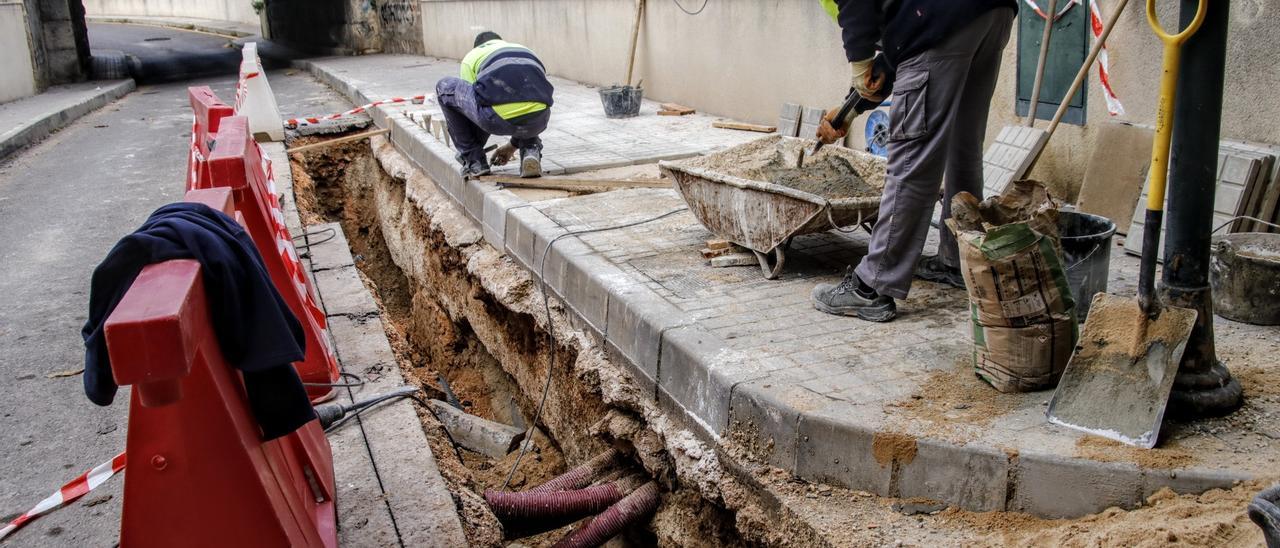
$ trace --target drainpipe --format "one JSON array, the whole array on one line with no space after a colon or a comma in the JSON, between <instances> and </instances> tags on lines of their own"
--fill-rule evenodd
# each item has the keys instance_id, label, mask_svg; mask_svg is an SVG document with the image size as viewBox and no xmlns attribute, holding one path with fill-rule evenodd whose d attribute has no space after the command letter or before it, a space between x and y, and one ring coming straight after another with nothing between
<instances>
[{"instance_id":1,"label":"drainpipe","mask_svg":"<svg viewBox=\"0 0 1280 548\"><path fill-rule=\"evenodd\" d=\"M1183 48L1175 109L1166 222L1167 226L1162 291L1166 304L1195 309L1198 315L1175 380L1168 409L1170 417L1193 418L1224 415L1237 409L1242 403L1242 388L1216 356L1213 327L1214 314L1208 278L1219 144L1230 3L1216 0L1181 0L1180 28L1185 28L1194 17L1200 1L1208 2L1206 19L1198 32L1186 42Z\"/></svg>"}]
</instances>

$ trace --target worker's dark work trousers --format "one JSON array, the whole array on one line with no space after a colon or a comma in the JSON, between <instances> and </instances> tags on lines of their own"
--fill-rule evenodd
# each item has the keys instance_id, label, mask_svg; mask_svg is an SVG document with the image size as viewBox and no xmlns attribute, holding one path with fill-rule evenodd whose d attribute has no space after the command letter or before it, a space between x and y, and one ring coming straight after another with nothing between
<instances>
[{"instance_id":1,"label":"worker's dark work trousers","mask_svg":"<svg viewBox=\"0 0 1280 548\"><path fill-rule=\"evenodd\" d=\"M437 100L442 108L455 149L470 162L484 159L484 148L490 135L500 135L511 136L511 143L519 150L534 149L541 150L542 146L539 136L546 128L550 117L550 108L517 118L514 122L503 119L489 106L479 105L473 85L459 78L449 77L438 81L436 89Z\"/></svg>"},{"instance_id":2,"label":"worker's dark work trousers","mask_svg":"<svg viewBox=\"0 0 1280 548\"><path fill-rule=\"evenodd\" d=\"M1009 39L1014 10L1000 7L983 15L935 47L899 63L892 98L886 186L867 254L855 270L861 280L882 294L899 299L906 297L927 236L933 211L945 174L942 219L949 219L952 196L964 190L982 198L983 170L983 146L990 103L996 86L1003 50ZM944 225L941 230L940 256L945 265L959 267L956 239Z\"/></svg>"}]
</instances>

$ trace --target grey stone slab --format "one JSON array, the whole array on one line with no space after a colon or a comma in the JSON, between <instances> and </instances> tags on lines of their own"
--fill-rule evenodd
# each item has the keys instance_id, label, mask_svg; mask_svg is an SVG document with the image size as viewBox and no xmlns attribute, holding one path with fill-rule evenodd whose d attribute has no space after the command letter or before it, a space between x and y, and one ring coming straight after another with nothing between
<instances>
[{"instance_id":1,"label":"grey stone slab","mask_svg":"<svg viewBox=\"0 0 1280 548\"><path fill-rule=\"evenodd\" d=\"M1143 471L1143 486L1141 495L1142 501L1166 487L1180 494L1197 494L1213 489L1231 489L1236 482L1251 480L1251 475L1229 470L1193 469L1161 470L1157 469L1148 469Z\"/></svg>"},{"instance_id":2,"label":"grey stone slab","mask_svg":"<svg viewBox=\"0 0 1280 548\"><path fill-rule=\"evenodd\" d=\"M484 197L482 219L484 239L492 246L497 249L505 249L505 230L508 210L514 207L526 206L527 202L510 192L505 190L487 193Z\"/></svg>"},{"instance_id":3,"label":"grey stone slab","mask_svg":"<svg viewBox=\"0 0 1280 548\"><path fill-rule=\"evenodd\" d=\"M299 245L305 243L309 245L301 252L308 256L312 265L312 270L317 271L331 270L354 265L354 260L351 253L350 248L340 224L336 222L308 225L306 234L311 235L304 239L298 239Z\"/></svg>"},{"instance_id":4,"label":"grey stone slab","mask_svg":"<svg viewBox=\"0 0 1280 548\"><path fill-rule=\"evenodd\" d=\"M549 251L545 273L547 283L586 323L597 334L605 333L610 293L618 287L633 283L620 269L605 259L590 252L590 248L572 238L563 238Z\"/></svg>"},{"instance_id":5,"label":"grey stone slab","mask_svg":"<svg viewBox=\"0 0 1280 548\"><path fill-rule=\"evenodd\" d=\"M662 347L658 369L659 403L669 400L669 407L679 408L714 437L721 435L727 426L732 389L739 383L764 377L768 374L759 364L727 346L724 341L710 332L697 326L686 326L667 330L662 337Z\"/></svg>"},{"instance_id":6,"label":"grey stone slab","mask_svg":"<svg viewBox=\"0 0 1280 548\"><path fill-rule=\"evenodd\" d=\"M341 315L358 316L376 315L380 312L376 303L363 285L355 266L346 266L327 270L313 271L326 314L332 317Z\"/></svg>"},{"instance_id":7,"label":"grey stone slab","mask_svg":"<svg viewBox=\"0 0 1280 548\"><path fill-rule=\"evenodd\" d=\"M542 255L547 251L549 242L566 231L536 208L510 208L507 213L504 242L507 254L534 273L539 272Z\"/></svg>"},{"instance_id":8,"label":"grey stone slab","mask_svg":"<svg viewBox=\"0 0 1280 548\"><path fill-rule=\"evenodd\" d=\"M1007 510L1024 512L1051 518L1072 518L1101 511L1112 506L1130 509L1140 505L1143 486L1143 473L1133 464L1102 462L1062 457L1058 455L1022 452L1018 459L1014 491L1008 502Z\"/></svg>"},{"instance_id":9,"label":"grey stone slab","mask_svg":"<svg viewBox=\"0 0 1280 548\"><path fill-rule=\"evenodd\" d=\"M836 418L819 414L804 414L799 419L799 440L796 455L796 474L803 478L869 492L882 496L889 496L892 477L892 465L883 465L877 462L873 454L874 431Z\"/></svg>"},{"instance_id":10,"label":"grey stone slab","mask_svg":"<svg viewBox=\"0 0 1280 548\"><path fill-rule=\"evenodd\" d=\"M40 94L0 105L0 127L5 128L0 134L0 158L4 158L15 151L39 141L75 120L121 97L135 89L134 80L102 81L52 87Z\"/></svg>"},{"instance_id":11,"label":"grey stone slab","mask_svg":"<svg viewBox=\"0 0 1280 548\"><path fill-rule=\"evenodd\" d=\"M497 184L472 180L464 182L462 186L462 205L468 217L478 224L483 224L483 219L485 203L485 195L499 190Z\"/></svg>"},{"instance_id":12,"label":"grey stone slab","mask_svg":"<svg viewBox=\"0 0 1280 548\"><path fill-rule=\"evenodd\" d=\"M1009 472L1009 456L995 449L977 446L959 446L937 440L921 439L917 441L917 454L911 462L901 465L897 481L898 495L903 498L921 497L944 501L951 505L978 512L1000 511L1005 509Z\"/></svg>"},{"instance_id":13,"label":"grey stone slab","mask_svg":"<svg viewBox=\"0 0 1280 548\"><path fill-rule=\"evenodd\" d=\"M799 135L799 131L803 110L801 105L794 103L784 103L780 110L777 131L781 134L785 136L795 137Z\"/></svg>"},{"instance_id":14,"label":"grey stone slab","mask_svg":"<svg viewBox=\"0 0 1280 548\"><path fill-rule=\"evenodd\" d=\"M347 427L336 430L328 435L332 452L337 493L335 499L338 527L339 546L393 546L399 544L390 513L378 484L373 462L369 457L360 429ZM350 399L342 391L341 399L350 404Z\"/></svg>"},{"instance_id":15,"label":"grey stone slab","mask_svg":"<svg viewBox=\"0 0 1280 548\"><path fill-rule=\"evenodd\" d=\"M358 417L359 424L345 426L362 428L379 477L385 490L381 495L399 527L402 544L406 546L465 546L466 540L452 497L440 473L411 400L404 400L379 407ZM338 317L331 320L330 327L339 347L339 353L344 368L364 376L368 383L355 398L361 398L405 385L379 318L375 317L366 320Z\"/></svg>"},{"instance_id":16,"label":"grey stone slab","mask_svg":"<svg viewBox=\"0 0 1280 548\"><path fill-rule=\"evenodd\" d=\"M689 319L665 299L647 287L638 284L622 288L609 297L605 335L606 343L623 356L641 372L651 384L656 383L658 376L658 363L661 347L661 339L664 331L688 323Z\"/></svg>"},{"instance_id":17,"label":"grey stone slab","mask_svg":"<svg viewBox=\"0 0 1280 548\"><path fill-rule=\"evenodd\" d=\"M804 107L802 116L797 135L798 137L809 138L816 135L819 126L821 122L822 117L825 113L822 108Z\"/></svg>"},{"instance_id":18,"label":"grey stone slab","mask_svg":"<svg viewBox=\"0 0 1280 548\"><path fill-rule=\"evenodd\" d=\"M796 385L769 378L740 383L733 391L730 407L729 437L738 441L757 458L787 470L796 470L800 440L800 417L804 412L824 406L828 399Z\"/></svg>"}]
</instances>

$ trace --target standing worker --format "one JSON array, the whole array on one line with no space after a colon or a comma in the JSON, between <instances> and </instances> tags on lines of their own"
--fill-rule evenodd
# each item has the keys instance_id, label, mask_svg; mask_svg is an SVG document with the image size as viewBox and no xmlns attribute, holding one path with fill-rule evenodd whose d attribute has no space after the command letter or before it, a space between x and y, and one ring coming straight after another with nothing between
<instances>
[{"instance_id":1,"label":"standing worker","mask_svg":"<svg viewBox=\"0 0 1280 548\"><path fill-rule=\"evenodd\" d=\"M463 174L467 177L487 175L491 171L483 150L490 135L511 135L510 143L496 150L492 159L494 165L504 165L519 150L521 178L541 176L541 140L539 136L547 127L554 88L547 79L544 65L527 47L504 41L497 33L486 31L476 35L473 48L462 60L459 78L450 77L440 80L436 87L437 100L442 108Z\"/></svg>"},{"instance_id":2,"label":"standing worker","mask_svg":"<svg viewBox=\"0 0 1280 548\"><path fill-rule=\"evenodd\" d=\"M812 290L815 307L825 313L854 316L870 321L887 322L897 316L895 300L906 298L914 274L928 280L963 288L955 238L943 228L938 256L921 258L933 211L945 173L942 219L950 217L951 197L964 190L982 198L982 156L989 109L1017 6L1016 0L820 0L826 10L841 26L844 49L852 67L854 91L866 99L880 99L889 92L886 74L872 68L887 66L893 77L886 185L866 257L837 284L820 284ZM835 108L827 113L818 130L818 139L828 144L844 137L849 120L834 125Z\"/></svg>"}]
</instances>

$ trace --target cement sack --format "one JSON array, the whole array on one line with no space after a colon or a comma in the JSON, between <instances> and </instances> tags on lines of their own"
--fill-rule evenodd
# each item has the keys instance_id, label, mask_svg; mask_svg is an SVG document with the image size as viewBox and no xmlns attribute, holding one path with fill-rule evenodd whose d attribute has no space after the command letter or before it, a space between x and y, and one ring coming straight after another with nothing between
<instances>
[{"instance_id":1,"label":"cement sack","mask_svg":"<svg viewBox=\"0 0 1280 548\"><path fill-rule=\"evenodd\" d=\"M1002 392L1037 390L1055 385L1073 351L1078 335L1074 301L1067 279L1057 229L1058 208L1042 185L1027 180L1012 183L1001 195L980 203L969 193L960 193L952 204L953 217L946 222L957 238L962 272L968 292L974 341L974 366L978 375Z\"/></svg>"},{"instance_id":2,"label":"cement sack","mask_svg":"<svg viewBox=\"0 0 1280 548\"><path fill-rule=\"evenodd\" d=\"M1073 316L1024 327L988 327L973 319L974 357L975 374L1001 392L1025 392L1051 388L1056 385L1072 353L1078 338L1077 322Z\"/></svg>"}]
</instances>

